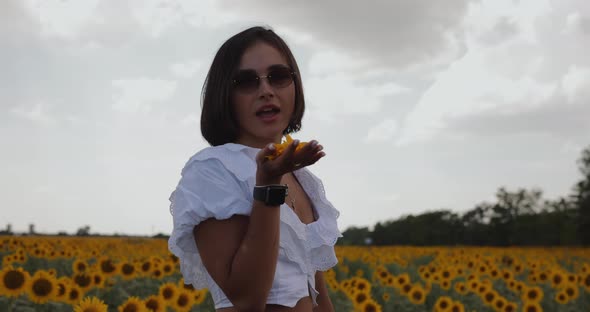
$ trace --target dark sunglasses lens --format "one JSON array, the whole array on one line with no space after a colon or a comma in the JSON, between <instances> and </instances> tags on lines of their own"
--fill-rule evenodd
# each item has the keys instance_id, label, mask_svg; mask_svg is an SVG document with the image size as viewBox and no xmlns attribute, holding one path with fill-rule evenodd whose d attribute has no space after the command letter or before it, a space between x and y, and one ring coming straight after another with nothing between
<instances>
[{"instance_id":1,"label":"dark sunglasses lens","mask_svg":"<svg viewBox=\"0 0 590 312\"><path fill-rule=\"evenodd\" d=\"M245 91L250 91L258 89L259 81L257 74L254 72L243 72L239 74L238 74L234 80L235 86L237 89Z\"/></svg>"},{"instance_id":2,"label":"dark sunglasses lens","mask_svg":"<svg viewBox=\"0 0 590 312\"><path fill-rule=\"evenodd\" d=\"M275 69L270 72L269 73L269 78L268 78L271 85L281 88L289 86L293 81L293 77L291 71L287 68L282 68L280 69Z\"/></svg>"}]
</instances>

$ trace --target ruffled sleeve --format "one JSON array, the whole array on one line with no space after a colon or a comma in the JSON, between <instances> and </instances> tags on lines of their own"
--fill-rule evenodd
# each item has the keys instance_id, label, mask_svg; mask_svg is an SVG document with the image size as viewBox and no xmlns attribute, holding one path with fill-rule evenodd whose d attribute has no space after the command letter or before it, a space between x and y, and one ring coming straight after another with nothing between
<instances>
[{"instance_id":1,"label":"ruffled sleeve","mask_svg":"<svg viewBox=\"0 0 590 312\"><path fill-rule=\"evenodd\" d=\"M313 271L325 271L335 266L338 262L334 247L337 241L342 235L338 227L337 220L339 217L340 213L331 203L327 198L322 181L307 169L298 171L299 181L302 182L304 188L313 201L319 217L317 221L309 225L309 243L311 258L311 264Z\"/></svg>"},{"instance_id":2,"label":"ruffled sleeve","mask_svg":"<svg viewBox=\"0 0 590 312\"><path fill-rule=\"evenodd\" d=\"M169 250L180 259L180 269L185 281L191 282L196 289L206 288L211 279L202 262L194 238L193 231L194 227L206 219L213 218L220 220L227 219L234 215L250 215L252 204L249 199L244 183L233 174L219 159L214 158L194 159L187 164L183 170L181 179L176 188L170 196L170 210L173 217L173 230L168 242Z\"/></svg>"}]
</instances>

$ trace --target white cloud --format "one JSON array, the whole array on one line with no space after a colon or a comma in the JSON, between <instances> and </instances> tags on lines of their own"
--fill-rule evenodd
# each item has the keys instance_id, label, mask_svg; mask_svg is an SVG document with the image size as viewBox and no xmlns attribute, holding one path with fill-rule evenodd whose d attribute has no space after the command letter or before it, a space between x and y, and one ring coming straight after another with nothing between
<instances>
[{"instance_id":1,"label":"white cloud","mask_svg":"<svg viewBox=\"0 0 590 312\"><path fill-rule=\"evenodd\" d=\"M42 27L42 34L46 36L53 36L67 38L71 39L77 36L80 29L90 20L99 1L97 0L71 1L55 0L26 0L22 2L33 16L39 21Z\"/></svg>"},{"instance_id":2,"label":"white cloud","mask_svg":"<svg viewBox=\"0 0 590 312\"><path fill-rule=\"evenodd\" d=\"M149 112L151 109L151 104L166 101L174 95L177 87L177 82L159 79L144 78L126 79L121 79L112 81L112 85L119 90L119 94L113 96L114 103L112 106L114 110L125 112Z\"/></svg>"},{"instance_id":3,"label":"white cloud","mask_svg":"<svg viewBox=\"0 0 590 312\"><path fill-rule=\"evenodd\" d=\"M348 74L341 74L332 76L318 77L312 76L305 81L306 103L309 103L310 114L322 114L324 119L331 119L325 115L358 114L368 114L378 112L382 105L382 97L396 94L407 91L407 88L403 87L391 82L386 82L378 84L364 85L360 85L359 81L354 75Z\"/></svg>"},{"instance_id":4,"label":"white cloud","mask_svg":"<svg viewBox=\"0 0 590 312\"><path fill-rule=\"evenodd\" d=\"M417 104L404 120L398 144L405 144L416 141L430 139L446 128L448 120L483 114L487 112L511 114L534 110L542 106L551 98L559 95L561 83L567 94L580 93L588 82L587 71L574 69L561 81L555 77L577 61L576 56L556 59L557 48L550 43L561 30L546 28L566 13L562 9L558 15L547 1L524 1L514 2L509 0L495 1L488 0L472 4L465 20L465 41L468 52L462 57L454 62L446 69L436 75L433 84L422 95ZM578 50L584 43L580 40ZM570 45L564 49L572 49Z\"/></svg>"},{"instance_id":5,"label":"white cloud","mask_svg":"<svg viewBox=\"0 0 590 312\"><path fill-rule=\"evenodd\" d=\"M366 139L365 137L365 142L371 143L380 142L386 141L392 139L397 132L398 128L397 122L394 119L388 118L381 122L370 129L369 129Z\"/></svg>"},{"instance_id":6,"label":"white cloud","mask_svg":"<svg viewBox=\"0 0 590 312\"><path fill-rule=\"evenodd\" d=\"M200 125L200 115L192 113L189 114L181 120L180 124L187 127L199 127Z\"/></svg>"},{"instance_id":7,"label":"white cloud","mask_svg":"<svg viewBox=\"0 0 590 312\"><path fill-rule=\"evenodd\" d=\"M202 66L202 62L198 60L191 60L181 63L176 63L170 66L170 70L171 70L173 74L180 78L189 78L193 76Z\"/></svg>"},{"instance_id":8,"label":"white cloud","mask_svg":"<svg viewBox=\"0 0 590 312\"><path fill-rule=\"evenodd\" d=\"M57 122L56 118L49 113L49 105L45 102L39 101L31 106L27 107L24 105L17 106L12 108L11 112L21 117L39 124L44 125L55 125Z\"/></svg>"},{"instance_id":9,"label":"white cloud","mask_svg":"<svg viewBox=\"0 0 590 312\"><path fill-rule=\"evenodd\" d=\"M590 99L590 68L587 67L571 66L562 80L562 88L570 103L575 102L581 100L586 100Z\"/></svg>"}]
</instances>

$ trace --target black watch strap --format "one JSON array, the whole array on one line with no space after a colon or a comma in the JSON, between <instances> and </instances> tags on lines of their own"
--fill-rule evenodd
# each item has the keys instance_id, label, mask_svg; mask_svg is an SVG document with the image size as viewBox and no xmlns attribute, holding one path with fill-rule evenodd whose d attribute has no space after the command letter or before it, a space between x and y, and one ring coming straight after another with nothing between
<instances>
[{"instance_id":1,"label":"black watch strap","mask_svg":"<svg viewBox=\"0 0 590 312\"><path fill-rule=\"evenodd\" d=\"M285 202L285 198L288 194L288 186L284 185L277 184L275 185L255 186L253 192L253 198L260 201L264 202L267 206L280 206Z\"/></svg>"}]
</instances>

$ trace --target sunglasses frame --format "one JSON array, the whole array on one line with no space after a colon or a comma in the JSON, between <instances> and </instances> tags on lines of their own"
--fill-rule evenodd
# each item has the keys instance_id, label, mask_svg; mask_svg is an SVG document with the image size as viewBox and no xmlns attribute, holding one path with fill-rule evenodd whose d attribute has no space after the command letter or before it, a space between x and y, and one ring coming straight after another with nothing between
<instances>
[{"instance_id":1,"label":"sunglasses frame","mask_svg":"<svg viewBox=\"0 0 590 312\"><path fill-rule=\"evenodd\" d=\"M256 84L255 86L247 87L244 86L240 87L240 82L236 79L239 74L240 73L236 74L232 80L234 90L245 93L251 93L255 91L260 87L261 81L264 78L266 78L270 86L274 88L280 89L285 88L294 83L296 74L297 73L287 66L278 66L270 69L268 75L259 75L254 69L243 70L239 72L253 72L255 77ZM290 74L290 79L289 83L283 86L277 85L273 80L272 75L273 71L277 71L280 70L284 70ZM249 81L249 83L253 81Z\"/></svg>"}]
</instances>

